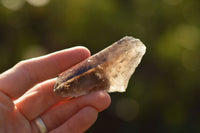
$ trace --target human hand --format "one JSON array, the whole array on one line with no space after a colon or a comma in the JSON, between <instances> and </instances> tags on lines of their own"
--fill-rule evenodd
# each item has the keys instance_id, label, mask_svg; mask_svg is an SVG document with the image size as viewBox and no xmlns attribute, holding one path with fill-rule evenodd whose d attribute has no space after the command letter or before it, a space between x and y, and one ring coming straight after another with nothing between
<instances>
[{"instance_id":1,"label":"human hand","mask_svg":"<svg viewBox=\"0 0 200 133\"><path fill-rule=\"evenodd\" d=\"M65 132L70 133L80 133L85 131L96 121L98 113L102 111L107 108L110 104L110 96L106 92L102 91L94 92L90 94L83 96L70 100L66 98L61 98L54 94L53 89L54 84L56 79L51 79L63 71L78 63L86 58L90 56L90 52L86 49L82 47L73 48L61 51L44 56L24 61L19 63L9 70L5 72L0 75L0 133L40 133L34 121L36 118L40 117L43 121L49 133L61 133Z\"/></svg>"}]
</instances>

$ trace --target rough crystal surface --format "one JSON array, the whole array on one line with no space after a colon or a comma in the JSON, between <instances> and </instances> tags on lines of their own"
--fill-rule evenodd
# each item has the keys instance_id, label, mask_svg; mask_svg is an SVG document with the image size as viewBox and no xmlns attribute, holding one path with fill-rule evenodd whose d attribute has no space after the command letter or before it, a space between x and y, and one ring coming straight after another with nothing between
<instances>
[{"instance_id":1,"label":"rough crystal surface","mask_svg":"<svg viewBox=\"0 0 200 133\"><path fill-rule=\"evenodd\" d=\"M126 36L105 49L94 55L90 57L78 64L62 73L58 76L57 81L54 87L54 92L58 95L64 97L75 97L87 94L93 91L102 90L109 92L125 92L130 78L133 73L140 62L142 58L145 53L146 49L145 45L138 39L131 37Z\"/></svg>"}]
</instances>

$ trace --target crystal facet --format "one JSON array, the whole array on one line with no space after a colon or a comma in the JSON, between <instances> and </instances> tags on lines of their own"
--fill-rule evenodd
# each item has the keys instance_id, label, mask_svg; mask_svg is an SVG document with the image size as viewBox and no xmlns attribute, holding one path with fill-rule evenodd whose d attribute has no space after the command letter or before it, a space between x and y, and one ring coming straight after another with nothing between
<instances>
[{"instance_id":1,"label":"crystal facet","mask_svg":"<svg viewBox=\"0 0 200 133\"><path fill-rule=\"evenodd\" d=\"M78 64L60 74L57 79L56 83L54 87L54 92L58 95L62 97L75 97L87 94L93 91L102 90L109 92L125 92L130 78L133 73L140 62L142 57L145 53L146 49L145 45L138 39L131 37L126 36L105 49L94 55L90 57Z\"/></svg>"}]
</instances>

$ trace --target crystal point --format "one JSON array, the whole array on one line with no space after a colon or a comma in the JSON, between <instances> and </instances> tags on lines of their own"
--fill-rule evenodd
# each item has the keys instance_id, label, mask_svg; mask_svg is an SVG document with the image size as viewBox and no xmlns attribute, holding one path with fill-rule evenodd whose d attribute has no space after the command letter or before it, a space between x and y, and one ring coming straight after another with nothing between
<instances>
[{"instance_id":1,"label":"crystal point","mask_svg":"<svg viewBox=\"0 0 200 133\"><path fill-rule=\"evenodd\" d=\"M58 95L64 97L75 97L87 94L93 91L102 90L109 92L125 92L130 78L133 73L140 62L142 58L145 53L146 49L145 45L138 39L131 37L126 36L105 49L94 55L90 57L78 64L60 74L57 79L56 83L54 87L54 92Z\"/></svg>"}]
</instances>

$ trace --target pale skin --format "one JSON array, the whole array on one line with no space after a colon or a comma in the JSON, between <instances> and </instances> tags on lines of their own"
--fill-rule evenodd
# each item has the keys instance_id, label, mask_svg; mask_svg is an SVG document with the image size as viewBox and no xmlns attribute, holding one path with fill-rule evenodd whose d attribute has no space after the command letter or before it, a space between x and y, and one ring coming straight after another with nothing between
<instances>
[{"instance_id":1,"label":"pale skin","mask_svg":"<svg viewBox=\"0 0 200 133\"><path fill-rule=\"evenodd\" d=\"M94 92L87 95L76 98L69 100L69 98L62 98L54 94L53 89L56 80L55 77L60 73L85 59L90 56L90 51L83 47L75 47L73 48L67 49L44 56L31 59L20 62L12 68L5 72L0 75L0 133L39 133L39 131L33 120L39 117L43 120L47 128L49 133L82 133L92 126L98 117L98 113L104 110L109 106L111 101L110 96L106 92L102 91Z\"/></svg>"}]
</instances>

